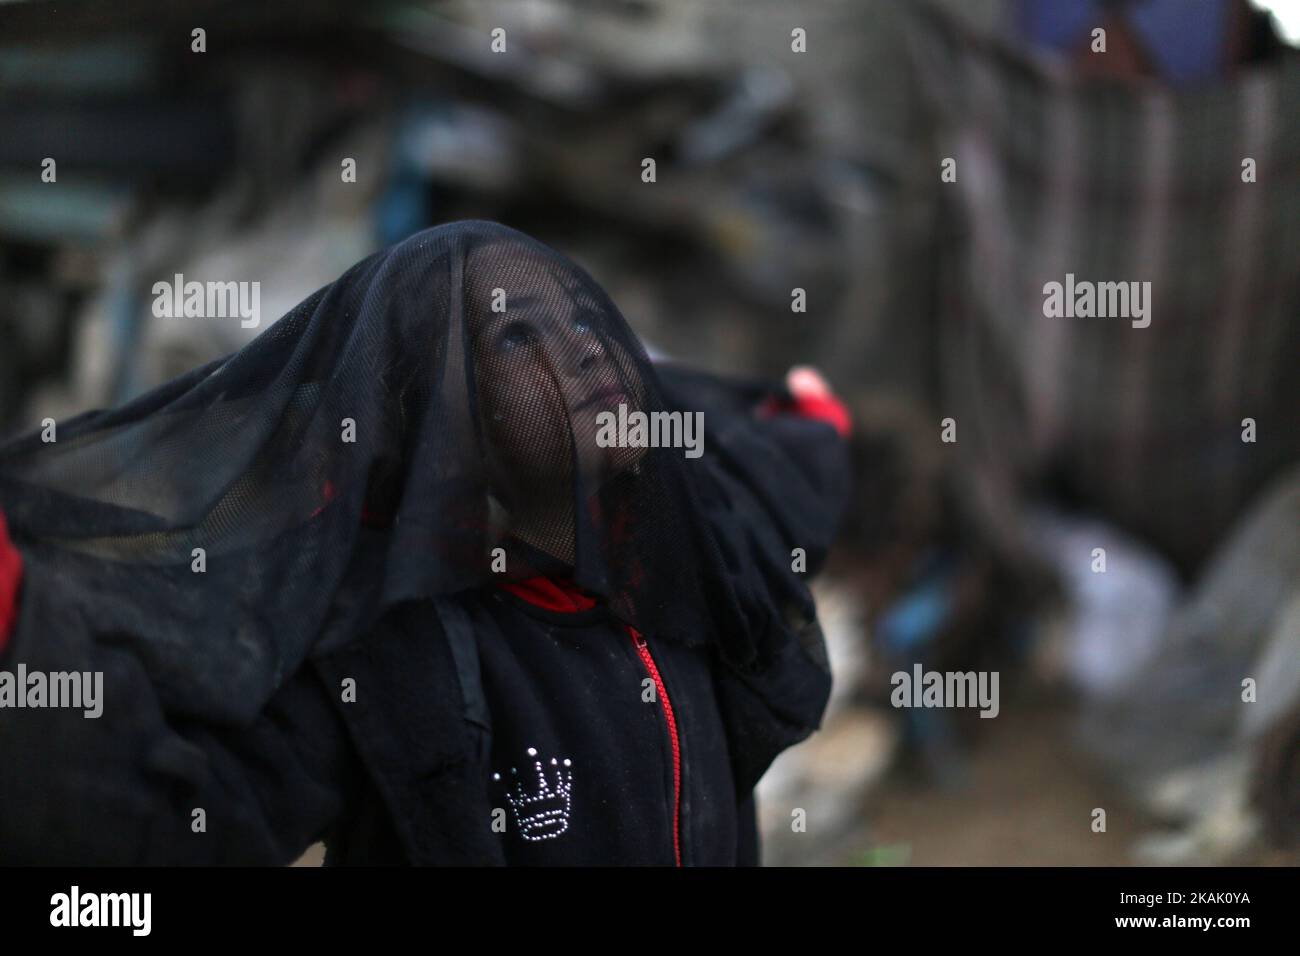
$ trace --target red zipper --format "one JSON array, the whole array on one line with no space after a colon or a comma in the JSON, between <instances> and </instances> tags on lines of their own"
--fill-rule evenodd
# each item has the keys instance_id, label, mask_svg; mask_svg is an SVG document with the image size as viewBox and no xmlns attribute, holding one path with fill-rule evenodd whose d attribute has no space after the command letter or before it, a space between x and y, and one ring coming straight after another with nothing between
<instances>
[{"instance_id":1,"label":"red zipper","mask_svg":"<svg viewBox=\"0 0 1300 956\"><path fill-rule=\"evenodd\" d=\"M681 867L680 839L681 766L680 746L675 718L665 685L650 653L646 639L628 624L626 628L632 638L637 651L655 684L666 718L671 741L673 760L674 795L673 816L673 841L676 866Z\"/></svg>"}]
</instances>

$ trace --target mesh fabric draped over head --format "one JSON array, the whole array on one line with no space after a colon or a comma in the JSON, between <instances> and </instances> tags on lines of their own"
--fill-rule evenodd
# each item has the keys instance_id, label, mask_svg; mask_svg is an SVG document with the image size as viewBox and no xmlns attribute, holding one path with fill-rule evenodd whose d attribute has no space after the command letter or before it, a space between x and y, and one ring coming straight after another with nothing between
<instances>
[{"instance_id":1,"label":"mesh fabric draped over head","mask_svg":"<svg viewBox=\"0 0 1300 956\"><path fill-rule=\"evenodd\" d=\"M718 641L724 658L741 670L762 657L764 633L784 626L778 603L801 600L801 586L776 594L718 529L717 487L704 480L705 461L685 458L682 448L602 448L595 440L596 412L623 404L647 412L669 409L661 380L614 304L586 273L552 250L515 231L491 223L465 222L427 230L365 260L311 296L239 352L184 375L121 407L60 422L52 444L31 433L0 448L0 502L33 567L47 569L94 638L124 644L145 662L168 709L246 719L305 658L356 639L385 606L558 570L607 598L617 615L648 633L686 642Z\"/></svg>"}]
</instances>

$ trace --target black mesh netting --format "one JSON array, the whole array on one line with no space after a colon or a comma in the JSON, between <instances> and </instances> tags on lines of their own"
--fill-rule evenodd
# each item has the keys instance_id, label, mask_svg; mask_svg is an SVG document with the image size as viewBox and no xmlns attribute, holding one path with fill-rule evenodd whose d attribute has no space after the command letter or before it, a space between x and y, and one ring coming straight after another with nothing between
<instances>
[{"instance_id":1,"label":"black mesh netting","mask_svg":"<svg viewBox=\"0 0 1300 956\"><path fill-rule=\"evenodd\" d=\"M166 711L235 720L250 718L304 658L350 641L392 603L566 569L635 627L672 640L719 642L724 660L739 670L758 667L812 619L811 600L790 564L790 545L829 539L816 491L795 463L727 429L759 394L654 366L612 302L588 274L538 242L499 225L468 221L425 231L362 262L296 307L242 350L171 381L123 407L59 422L54 443L35 432L0 446L0 502L30 565L59 582L60 622L132 651L146 666ZM705 456L689 459L680 448L602 447L596 440L596 414L623 404L638 411L704 411ZM775 525L749 527L750 508L781 515ZM744 469L728 470L727 457L749 455Z\"/></svg>"}]
</instances>

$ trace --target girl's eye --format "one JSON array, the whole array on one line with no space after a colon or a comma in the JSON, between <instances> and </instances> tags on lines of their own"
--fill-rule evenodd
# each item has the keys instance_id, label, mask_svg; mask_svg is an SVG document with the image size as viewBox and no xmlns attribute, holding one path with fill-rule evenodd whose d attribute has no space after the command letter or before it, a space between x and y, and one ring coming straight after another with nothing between
<instances>
[{"instance_id":1,"label":"girl's eye","mask_svg":"<svg viewBox=\"0 0 1300 956\"><path fill-rule=\"evenodd\" d=\"M591 324L585 319L579 318L574 320L573 328L576 333L581 334L585 334L591 331Z\"/></svg>"},{"instance_id":2,"label":"girl's eye","mask_svg":"<svg viewBox=\"0 0 1300 956\"><path fill-rule=\"evenodd\" d=\"M503 330L498 340L500 348L504 351L510 351L529 344L533 341L533 334L530 326L523 322L513 322Z\"/></svg>"}]
</instances>

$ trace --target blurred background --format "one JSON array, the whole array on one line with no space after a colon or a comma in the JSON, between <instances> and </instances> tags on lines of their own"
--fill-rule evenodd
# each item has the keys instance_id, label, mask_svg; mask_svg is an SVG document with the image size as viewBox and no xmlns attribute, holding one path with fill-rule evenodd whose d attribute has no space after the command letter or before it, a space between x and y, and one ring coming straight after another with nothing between
<instances>
[{"instance_id":1,"label":"blurred background","mask_svg":"<svg viewBox=\"0 0 1300 956\"><path fill-rule=\"evenodd\" d=\"M724 373L778 376L795 361L820 365L854 412L857 495L817 594L837 679L823 731L779 759L759 788L766 863L778 865L1300 863L1300 207L1300 0L811 0L464 0L460 2L64 2L0 1L0 432L120 402L242 344L366 254L430 225L465 218L497 219L561 250L594 274L654 352ZM152 286L179 273L188 281L260 281L262 325L156 317ZM1149 328L1119 318L1045 317L1042 286L1072 274L1087 280L1151 282ZM891 674L924 670L998 672L1000 713L893 707Z\"/></svg>"}]
</instances>

